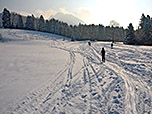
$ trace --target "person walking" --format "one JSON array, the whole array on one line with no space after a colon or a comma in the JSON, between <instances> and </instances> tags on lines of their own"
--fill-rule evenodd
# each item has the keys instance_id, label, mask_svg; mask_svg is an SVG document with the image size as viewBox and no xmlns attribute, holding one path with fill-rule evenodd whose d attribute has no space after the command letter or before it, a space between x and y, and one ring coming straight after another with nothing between
<instances>
[{"instance_id":1,"label":"person walking","mask_svg":"<svg viewBox=\"0 0 152 114\"><path fill-rule=\"evenodd\" d=\"M113 49L113 43L111 43L111 49Z\"/></svg>"},{"instance_id":2,"label":"person walking","mask_svg":"<svg viewBox=\"0 0 152 114\"><path fill-rule=\"evenodd\" d=\"M91 42L88 42L88 45L91 46Z\"/></svg>"},{"instance_id":3,"label":"person walking","mask_svg":"<svg viewBox=\"0 0 152 114\"><path fill-rule=\"evenodd\" d=\"M105 51L104 46L101 51L102 57L102 61L105 62Z\"/></svg>"}]
</instances>

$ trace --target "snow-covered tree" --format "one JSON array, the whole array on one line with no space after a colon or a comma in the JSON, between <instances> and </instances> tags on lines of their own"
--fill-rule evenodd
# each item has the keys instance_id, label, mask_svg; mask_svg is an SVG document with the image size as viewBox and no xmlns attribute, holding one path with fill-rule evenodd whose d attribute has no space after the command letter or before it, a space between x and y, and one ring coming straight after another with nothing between
<instances>
[{"instance_id":1,"label":"snow-covered tree","mask_svg":"<svg viewBox=\"0 0 152 114\"><path fill-rule=\"evenodd\" d=\"M144 28L143 28L147 37L150 37L152 30L151 22L150 17L148 14L146 18L146 23Z\"/></svg>"},{"instance_id":2,"label":"snow-covered tree","mask_svg":"<svg viewBox=\"0 0 152 114\"><path fill-rule=\"evenodd\" d=\"M138 29L136 33L138 37L137 38L138 43L141 44L152 45L152 23L151 19L149 15L147 15L147 18L143 13L140 20L140 24L138 25L140 25L140 29Z\"/></svg>"},{"instance_id":3,"label":"snow-covered tree","mask_svg":"<svg viewBox=\"0 0 152 114\"><path fill-rule=\"evenodd\" d=\"M31 16L27 16L25 26L26 29L31 30L35 30L35 23L34 18L35 20L34 15Z\"/></svg>"},{"instance_id":4,"label":"snow-covered tree","mask_svg":"<svg viewBox=\"0 0 152 114\"><path fill-rule=\"evenodd\" d=\"M30 23L31 25L31 16L27 16L25 26L26 29L31 29Z\"/></svg>"},{"instance_id":5,"label":"snow-covered tree","mask_svg":"<svg viewBox=\"0 0 152 114\"><path fill-rule=\"evenodd\" d=\"M50 31L51 33L55 33L55 22L56 20L54 18L49 21L50 25Z\"/></svg>"},{"instance_id":6,"label":"snow-covered tree","mask_svg":"<svg viewBox=\"0 0 152 114\"><path fill-rule=\"evenodd\" d=\"M112 42L115 42L115 36L116 28L120 26L120 24L114 20L111 20L109 25L111 28L111 32Z\"/></svg>"},{"instance_id":7,"label":"snow-covered tree","mask_svg":"<svg viewBox=\"0 0 152 114\"><path fill-rule=\"evenodd\" d=\"M46 20L45 26L45 30L46 32L50 32L49 24L49 20Z\"/></svg>"},{"instance_id":8,"label":"snow-covered tree","mask_svg":"<svg viewBox=\"0 0 152 114\"><path fill-rule=\"evenodd\" d=\"M57 34L59 34L60 33L59 28L59 21L57 19L55 22L55 29L54 33Z\"/></svg>"},{"instance_id":9,"label":"snow-covered tree","mask_svg":"<svg viewBox=\"0 0 152 114\"><path fill-rule=\"evenodd\" d=\"M143 13L140 20L140 24L139 24L142 30L146 25L146 18L144 14L145 13Z\"/></svg>"},{"instance_id":10,"label":"snow-covered tree","mask_svg":"<svg viewBox=\"0 0 152 114\"><path fill-rule=\"evenodd\" d=\"M45 31L45 21L42 15L41 15L39 20L38 23L38 28L36 28L40 31Z\"/></svg>"},{"instance_id":11,"label":"snow-covered tree","mask_svg":"<svg viewBox=\"0 0 152 114\"><path fill-rule=\"evenodd\" d=\"M9 28L11 26L10 17L11 14L10 13L6 8L4 8L2 18L2 23L4 28Z\"/></svg>"},{"instance_id":12,"label":"snow-covered tree","mask_svg":"<svg viewBox=\"0 0 152 114\"><path fill-rule=\"evenodd\" d=\"M134 31L135 33L134 28L132 24L133 23L130 23L127 30L127 34L125 39L125 43L128 44L135 44L135 34Z\"/></svg>"},{"instance_id":13,"label":"snow-covered tree","mask_svg":"<svg viewBox=\"0 0 152 114\"><path fill-rule=\"evenodd\" d=\"M104 27L103 25L99 24L98 29L98 34L97 32L98 38L96 39L100 41L103 40L105 36Z\"/></svg>"},{"instance_id":14,"label":"snow-covered tree","mask_svg":"<svg viewBox=\"0 0 152 114\"><path fill-rule=\"evenodd\" d=\"M16 28L18 21L18 14L14 12L11 12L11 18L10 22L11 20L11 24L10 28Z\"/></svg>"},{"instance_id":15,"label":"snow-covered tree","mask_svg":"<svg viewBox=\"0 0 152 114\"><path fill-rule=\"evenodd\" d=\"M24 27L22 17L21 15L18 15L18 22L17 20L16 28L23 29Z\"/></svg>"}]
</instances>

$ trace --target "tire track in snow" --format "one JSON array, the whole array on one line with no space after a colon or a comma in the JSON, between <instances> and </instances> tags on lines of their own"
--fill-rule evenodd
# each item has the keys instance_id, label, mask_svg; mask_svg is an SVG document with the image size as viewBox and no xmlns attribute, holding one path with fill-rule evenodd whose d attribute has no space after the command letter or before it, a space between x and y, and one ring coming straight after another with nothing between
<instances>
[{"instance_id":1,"label":"tire track in snow","mask_svg":"<svg viewBox=\"0 0 152 114\"><path fill-rule=\"evenodd\" d=\"M89 76L90 74L88 68L87 70L88 72L88 77L91 77ZM55 109L56 108L53 108L53 112ZM88 83L91 84L92 84L92 82ZM88 79L92 80L90 78ZM92 104L91 102L90 105ZM91 89L90 91L92 91ZM49 100L51 99L47 99ZM91 85L90 84L90 86L91 86ZM94 93L93 94L94 96ZM49 101L49 102L50 102L51 101ZM62 102L63 104L63 101ZM67 104L67 103L66 102L66 104ZM91 108L91 110L92 110L92 109Z\"/></svg>"},{"instance_id":2,"label":"tire track in snow","mask_svg":"<svg viewBox=\"0 0 152 114\"><path fill-rule=\"evenodd\" d=\"M61 72L56 75L57 77L52 86L48 84L50 83L45 84L42 88L42 92L40 88L40 90L32 93L32 95L27 96L26 100L21 103L20 107L16 108L17 111L13 113L22 113L33 113L32 112L37 114L42 113L49 113L53 114L58 113L75 113L73 112L82 113L106 113L110 114L115 113L119 114L124 113L128 114L145 113L150 113L151 109L151 91L147 89L148 85L143 82L141 78L136 79L129 75L135 75L131 72L124 70L122 66L116 62L112 63L107 62L102 65L101 60L100 54L95 47L89 47L85 45L81 45L74 49L74 45L69 46L68 44L60 43L56 41L51 41L51 47L63 50L70 54L70 59L66 67ZM81 55L83 59L83 65L77 73L74 73L73 70L77 58L75 55L76 53ZM140 106L145 104L143 103L146 102L146 106ZM117 60L118 62L118 58L114 58ZM67 78L64 80L65 76ZM137 87L138 84L138 89Z\"/></svg>"},{"instance_id":3,"label":"tire track in snow","mask_svg":"<svg viewBox=\"0 0 152 114\"><path fill-rule=\"evenodd\" d=\"M127 72L126 74L126 71L118 66L114 65L111 63L109 63L108 66L111 67L112 65L112 69L115 71L124 79L126 88L126 96L125 100L126 104L126 111L125 113L133 114L140 113L150 113L152 109L152 104L151 106L152 101L149 99L152 99L152 94L149 88L147 88L148 86L147 84L143 82L141 78L138 79L138 76L136 80L130 76L133 75L130 71L129 73ZM141 101L140 94L143 94L144 93L146 94L145 97L147 96L147 98L145 98L147 102L149 102L149 104L140 104L139 101L140 99ZM141 109L141 107L137 105L147 105L146 109ZM143 99L142 97L142 101L146 101ZM119 72L118 71L117 69L119 69ZM137 88L138 86L138 90ZM149 101L147 101L148 99Z\"/></svg>"},{"instance_id":4,"label":"tire track in snow","mask_svg":"<svg viewBox=\"0 0 152 114\"><path fill-rule=\"evenodd\" d=\"M106 77L111 78L113 78L113 81L110 83L108 83L108 87L104 89L106 90L102 91L103 93L102 92L103 96L106 96L105 98L106 101L106 103L109 98L106 98L108 96L110 96L110 92L109 94L108 91L111 92L112 92L114 87L117 83L117 80L119 80L119 77L117 77L118 75L112 70L106 66L107 67L104 69L111 71L107 74L108 76ZM90 64L90 65L92 69L95 73L96 74L96 78L99 80L102 80L104 78L102 77L103 78L98 78L98 76L96 72L95 71L94 67ZM96 58L97 56L99 59L97 60L101 61L100 56L97 51L96 49L94 53ZM105 110L105 112L102 113L108 112L109 113L118 113L116 110L115 112L113 108L113 112L109 111L111 110L107 108L107 110ZM102 70L103 67L98 68L104 72L104 70ZM115 74L117 75L113 77L112 75ZM105 66L104 64L101 66ZM92 47L93 49L95 48L93 47ZM107 95L105 95L106 92ZM117 104L119 104L118 101ZM115 104L113 103L112 103L113 105ZM102 65L97 65L100 66ZM121 96L123 96L122 94ZM121 110L120 112L122 112Z\"/></svg>"},{"instance_id":5,"label":"tire track in snow","mask_svg":"<svg viewBox=\"0 0 152 114\"><path fill-rule=\"evenodd\" d=\"M64 74L68 71L70 71L72 67L71 68L71 64L73 67L74 61L74 54L72 53L70 53L70 59L68 63L65 68L64 68L60 71L54 76L55 78L55 80L53 81L51 81L53 79L49 79L49 81L42 85L38 88L37 89L35 92L33 92L29 95L24 98L24 100L21 100L21 104L17 104L19 105L14 109L13 109L12 113L23 113L30 112L34 110L37 111L38 109L38 107L40 108L42 106L38 106L39 104L41 105L48 101L53 95L57 92L64 86L63 81L64 81L64 77L63 74ZM51 46L52 44L54 48L56 46L55 42L51 43ZM72 77L70 76L72 76L70 72L68 75L69 75L71 79ZM49 85L50 81L51 83L53 82L53 85ZM44 99L46 100L43 100ZM32 105L33 104L35 105Z\"/></svg>"},{"instance_id":6,"label":"tire track in snow","mask_svg":"<svg viewBox=\"0 0 152 114\"><path fill-rule=\"evenodd\" d=\"M110 62L106 63L106 67L107 66L111 69L116 72L116 74L120 75L123 79L125 81L126 91L126 93L127 91L125 100L126 104L126 109L125 113L128 114L145 113L150 113L152 110L152 104L151 106L152 102L151 100L152 98L152 94L150 89L146 83L145 82L144 83L142 78L136 76L135 78L134 75L132 72L124 70L122 66L118 66L121 64L118 63L117 65L113 63L108 63ZM143 96L139 94L143 94L145 96ZM145 101L143 98L142 97L145 97ZM142 110L142 107L146 107L144 108ZM142 102L146 102L145 104ZM118 70L119 68L119 72ZM137 88L138 85L138 89ZM141 101L141 97L142 99ZM118 62L118 59L117 60ZM137 92L138 91L138 94ZM142 105L144 106L141 106Z\"/></svg>"},{"instance_id":7,"label":"tire track in snow","mask_svg":"<svg viewBox=\"0 0 152 114\"><path fill-rule=\"evenodd\" d=\"M90 75L92 71L93 73L94 71L93 77L96 77L97 78L97 74L94 69L92 65L90 64L94 64L100 66L101 64L97 62L101 61L99 56L96 54L95 55L95 51L94 53L92 49L89 50L91 50L91 54L84 52L84 57L86 57L90 63L88 63L90 67L89 69L91 70L88 70ZM102 95L103 94L99 94L97 99L97 97L96 96L96 101L99 101L98 104L99 106L104 107L104 105L106 105L107 98L105 96L105 101L102 102L104 102L101 106L101 103L99 103L103 101L100 101L102 99L100 99ZM92 78L90 82L92 83L89 85L93 84L97 84L94 86L100 85L98 84L94 83L97 81L95 80L100 80L99 83L100 81L101 83L101 78L97 79L93 78ZM107 107L107 110L103 111L101 111L105 109L102 109L98 112L106 113L104 112L109 112L110 114L110 111ZM109 87L111 87L113 82L109 84L109 86L108 85L106 92L108 90L108 86ZM97 60L95 63L92 58L97 58ZM97 95L97 93L95 92L93 93L91 94L93 95ZM99 87L98 86L97 90L100 91ZM99 66L99 70L101 70L102 72L102 70ZM100 108L98 107L96 110L97 110ZM94 57L91 57L92 56ZM104 94L103 95L104 97ZM115 112L116 114L116 111Z\"/></svg>"},{"instance_id":8,"label":"tire track in snow","mask_svg":"<svg viewBox=\"0 0 152 114\"><path fill-rule=\"evenodd\" d=\"M92 77L95 77L90 79L92 80L89 82L91 83L89 83L91 87L95 86L92 84L96 84L94 85L98 87L96 88L98 92L99 91L100 91L99 85L101 84L97 84L97 79L100 83L101 82L101 78L98 78L98 71L97 73L91 64L94 64L99 66L102 64L97 63L99 64L93 62L92 59L92 57L87 57L85 54L89 55L87 54L89 53L85 53L84 51L84 57L86 57L87 58L89 62L87 63L89 67L90 70L88 70L89 74L91 74ZM100 93L101 94L97 94L97 92L93 92L92 94L93 96L96 95L99 97L97 98L96 96L96 101L100 101L98 103L99 106L102 106L100 102L103 102L99 100L101 100L100 97L102 94ZM92 56L93 54L94 58L99 58L98 55L94 55L96 54L92 51L90 52L94 53L90 55L90 53L89 56ZM109 111L108 109L104 112L102 113L109 112L110 114L110 109ZM112 86L112 83L114 82L110 83L108 87L107 88ZM104 101L103 105L107 104L105 102ZM100 69L101 71L103 70L99 67L99 71ZM102 109L98 112L100 112L104 109ZM90 72L95 72L93 74ZM101 75L99 72L99 77ZM97 110L100 108L98 107L96 110ZM100 60L98 62L101 60L99 59L96 60ZM106 101L106 96L105 99ZM94 86L91 86L92 85ZM103 95L104 97L104 94Z\"/></svg>"}]
</instances>

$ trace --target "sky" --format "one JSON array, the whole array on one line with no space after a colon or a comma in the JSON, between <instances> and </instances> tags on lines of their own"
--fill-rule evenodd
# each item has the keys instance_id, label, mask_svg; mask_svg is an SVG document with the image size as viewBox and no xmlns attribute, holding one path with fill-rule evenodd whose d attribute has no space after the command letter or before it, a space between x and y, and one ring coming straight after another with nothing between
<instances>
[{"instance_id":1,"label":"sky","mask_svg":"<svg viewBox=\"0 0 152 114\"><path fill-rule=\"evenodd\" d=\"M105 26L109 25L111 20L115 20L117 22L122 26L125 28L130 24L128 23L133 23L134 27L136 28L139 24L140 19L143 12L146 15L150 15L152 18L152 0L0 0L0 11L2 12L4 8L6 8L12 12L16 12L21 14L24 15L29 15L34 14L37 18L41 15L43 15L45 19L49 19L51 15L55 15L57 12L61 12L65 14L71 14L81 19L87 24L101 24Z\"/></svg>"}]
</instances>

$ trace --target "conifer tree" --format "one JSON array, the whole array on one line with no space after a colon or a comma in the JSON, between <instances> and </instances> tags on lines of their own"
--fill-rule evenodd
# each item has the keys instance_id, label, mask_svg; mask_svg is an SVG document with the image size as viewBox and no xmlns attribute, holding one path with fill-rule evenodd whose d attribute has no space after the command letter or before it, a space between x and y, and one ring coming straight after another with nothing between
<instances>
[{"instance_id":1,"label":"conifer tree","mask_svg":"<svg viewBox=\"0 0 152 114\"><path fill-rule=\"evenodd\" d=\"M38 23L38 30L41 31L45 31L45 21L42 15L41 15L39 20Z\"/></svg>"},{"instance_id":2,"label":"conifer tree","mask_svg":"<svg viewBox=\"0 0 152 114\"><path fill-rule=\"evenodd\" d=\"M135 44L135 37L134 28L132 24L133 23L130 23L127 30L127 33L125 41L126 44Z\"/></svg>"},{"instance_id":3,"label":"conifer tree","mask_svg":"<svg viewBox=\"0 0 152 114\"><path fill-rule=\"evenodd\" d=\"M35 30L35 24L34 19L34 15L30 16L27 16L25 26L26 29L31 30Z\"/></svg>"},{"instance_id":4,"label":"conifer tree","mask_svg":"<svg viewBox=\"0 0 152 114\"><path fill-rule=\"evenodd\" d=\"M2 23L4 28L9 28L11 25L10 17L11 15L9 11L5 8L4 8L2 16Z\"/></svg>"},{"instance_id":5,"label":"conifer tree","mask_svg":"<svg viewBox=\"0 0 152 114\"><path fill-rule=\"evenodd\" d=\"M24 27L22 17L21 15L18 15L18 19L17 23L16 28L23 29Z\"/></svg>"},{"instance_id":6,"label":"conifer tree","mask_svg":"<svg viewBox=\"0 0 152 114\"><path fill-rule=\"evenodd\" d=\"M140 21L141 19L139 26L140 24L140 30L137 31L141 31L137 33L140 34L138 36L139 38L138 39L140 44L143 44L152 45L152 24L151 19L149 15L147 15L147 17L143 14L142 14L141 18Z\"/></svg>"},{"instance_id":7,"label":"conifer tree","mask_svg":"<svg viewBox=\"0 0 152 114\"><path fill-rule=\"evenodd\" d=\"M45 30L46 32L50 32L49 24L49 20L46 20L45 26Z\"/></svg>"},{"instance_id":8,"label":"conifer tree","mask_svg":"<svg viewBox=\"0 0 152 114\"><path fill-rule=\"evenodd\" d=\"M152 30L151 24L150 17L151 16L147 15L144 29L146 36L146 37L150 37L150 35L152 31L151 28Z\"/></svg>"}]
</instances>

